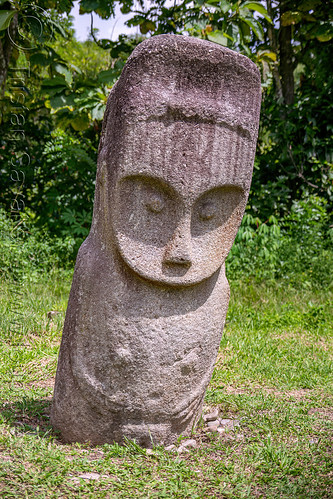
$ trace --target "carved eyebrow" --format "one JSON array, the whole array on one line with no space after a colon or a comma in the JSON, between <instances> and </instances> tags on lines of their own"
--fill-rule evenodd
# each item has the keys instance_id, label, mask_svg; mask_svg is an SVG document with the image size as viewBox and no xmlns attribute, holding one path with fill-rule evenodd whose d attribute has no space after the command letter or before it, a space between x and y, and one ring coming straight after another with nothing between
<instances>
[{"instance_id":1,"label":"carved eyebrow","mask_svg":"<svg viewBox=\"0 0 333 499\"><path fill-rule=\"evenodd\" d=\"M158 189L163 191L171 196L175 196L178 198L180 197L178 192L167 182L163 179L159 177L148 174L144 172L140 173L128 175L120 179L120 182L123 183L127 181L138 182L152 186Z\"/></svg>"},{"instance_id":2,"label":"carved eyebrow","mask_svg":"<svg viewBox=\"0 0 333 499\"><path fill-rule=\"evenodd\" d=\"M232 191L237 192L242 196L244 196L245 192L244 188L238 185L232 184L222 184L224 185L220 185L214 186L198 195L194 203L196 203L207 196L212 195L216 192L217 194L221 192L222 191L228 191L228 192Z\"/></svg>"},{"instance_id":3,"label":"carved eyebrow","mask_svg":"<svg viewBox=\"0 0 333 499\"><path fill-rule=\"evenodd\" d=\"M147 118L143 117L142 121L152 122L156 121L161 122L179 122L199 124L202 123L214 124L220 127L225 128L236 133L241 136L251 140L252 135L251 131L243 125L245 124L236 123L232 116L227 116L227 114L224 110L223 116L216 109L208 108L206 110L198 109L194 106L191 108L185 110L180 106L168 106L166 112L156 115L151 115Z\"/></svg>"},{"instance_id":4,"label":"carved eyebrow","mask_svg":"<svg viewBox=\"0 0 333 499\"><path fill-rule=\"evenodd\" d=\"M150 185L162 191L170 196L180 200L182 199L182 195L172 186L168 182L162 178L157 176L151 175L145 172L139 172L134 174L126 175L120 179L120 183L124 183L127 181L140 182L144 184ZM215 191L217 193L223 191L238 191L241 196L245 196L245 190L243 186L236 184L223 184L221 185L214 185L208 189L200 193L194 200L193 205L200 201L200 199L210 194L214 195Z\"/></svg>"}]
</instances>

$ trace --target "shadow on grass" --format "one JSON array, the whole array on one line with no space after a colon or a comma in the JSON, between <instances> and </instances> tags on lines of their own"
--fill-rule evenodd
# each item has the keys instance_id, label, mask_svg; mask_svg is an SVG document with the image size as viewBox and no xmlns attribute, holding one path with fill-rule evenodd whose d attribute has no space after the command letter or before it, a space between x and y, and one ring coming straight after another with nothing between
<instances>
[{"instance_id":1,"label":"shadow on grass","mask_svg":"<svg viewBox=\"0 0 333 499\"><path fill-rule=\"evenodd\" d=\"M50 422L51 397L37 398L23 397L22 399L14 403L7 403L0 407L0 416L3 422L11 427L17 428L20 433L35 435L43 438L50 437L50 435L56 436L56 433L52 429Z\"/></svg>"}]
</instances>

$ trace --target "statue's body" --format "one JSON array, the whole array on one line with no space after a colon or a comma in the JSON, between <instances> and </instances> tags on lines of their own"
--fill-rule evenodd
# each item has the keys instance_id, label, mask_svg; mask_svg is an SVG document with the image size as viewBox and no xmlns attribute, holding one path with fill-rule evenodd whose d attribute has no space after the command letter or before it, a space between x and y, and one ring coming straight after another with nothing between
<instances>
[{"instance_id":1,"label":"statue's body","mask_svg":"<svg viewBox=\"0 0 333 499\"><path fill-rule=\"evenodd\" d=\"M172 443L181 433L188 434L200 415L203 398L213 370L228 306L229 289L225 274L224 263L236 235L245 207L251 180L260 105L260 78L254 65L244 57L210 43L178 36L163 35L146 41L135 50L109 98L100 146L93 221L91 232L79 251L66 318L59 361L51 420L66 441L123 442L125 437L134 439L142 445L149 446L153 443Z\"/></svg>"}]
</instances>

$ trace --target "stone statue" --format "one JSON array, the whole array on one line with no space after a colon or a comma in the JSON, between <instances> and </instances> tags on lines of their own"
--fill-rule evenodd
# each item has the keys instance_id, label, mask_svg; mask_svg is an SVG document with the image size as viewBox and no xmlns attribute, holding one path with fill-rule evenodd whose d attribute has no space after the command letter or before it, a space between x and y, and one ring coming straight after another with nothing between
<instances>
[{"instance_id":1,"label":"stone statue","mask_svg":"<svg viewBox=\"0 0 333 499\"><path fill-rule=\"evenodd\" d=\"M259 73L255 65L245 57L213 43L183 36L161 35L146 40L134 50L108 100L99 151L93 221L90 234L79 250L66 317L59 359L51 417L52 426L60 431L64 441L88 442L95 444L122 442L127 437L146 447L156 444L171 444L180 434L188 435L200 416L205 392L211 377L219 347L229 299L229 291L224 262L231 248L243 215L250 187L257 135L261 94Z\"/></svg>"}]
</instances>

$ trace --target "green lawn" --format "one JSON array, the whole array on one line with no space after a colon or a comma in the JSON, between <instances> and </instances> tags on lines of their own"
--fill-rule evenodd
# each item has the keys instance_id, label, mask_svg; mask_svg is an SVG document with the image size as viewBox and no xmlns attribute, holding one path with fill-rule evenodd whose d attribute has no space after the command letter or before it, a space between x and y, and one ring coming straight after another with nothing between
<instances>
[{"instance_id":1,"label":"green lawn","mask_svg":"<svg viewBox=\"0 0 333 499\"><path fill-rule=\"evenodd\" d=\"M199 446L184 453L168 452L161 447L148 453L131 441L124 447L109 445L93 448L87 446L62 444L52 432L48 419L61 332L71 278L55 274L34 283L15 285L7 282L1 285L0 382L0 497L58 498L127 498L131 497L156 498L329 498L333 497L332 429L333 425L333 371L332 366L333 336L331 300L332 291L297 290L280 283L260 284L240 282L232 283L232 295L227 322L215 371L206 398L206 411L213 407L219 407L220 417L239 420L240 425L222 434L207 433L200 425L194 434ZM61 312L57 314L47 314L51 311Z\"/></svg>"}]
</instances>

